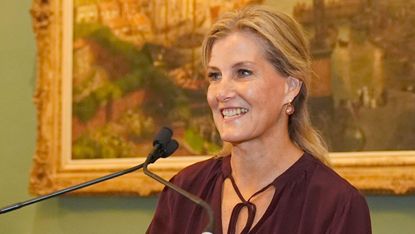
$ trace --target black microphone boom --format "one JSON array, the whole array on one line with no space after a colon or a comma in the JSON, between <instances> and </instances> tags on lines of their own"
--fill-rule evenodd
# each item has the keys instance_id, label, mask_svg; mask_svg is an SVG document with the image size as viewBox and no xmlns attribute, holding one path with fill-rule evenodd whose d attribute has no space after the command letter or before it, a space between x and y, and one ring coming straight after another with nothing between
<instances>
[{"instance_id":1,"label":"black microphone boom","mask_svg":"<svg viewBox=\"0 0 415 234\"><path fill-rule=\"evenodd\" d=\"M108 175L89 181L83 183L59 190L55 192L44 195L22 202L16 203L0 209L0 215L38 202L54 197L76 190L102 182L113 178L133 172L143 167L144 163L139 164L139 165L117 172ZM171 142L172 131L170 129L163 127L159 132L156 137L153 143L154 147L152 152L148 155L147 159L155 159L148 162L148 163L152 163L156 160L161 157L166 157L172 154L177 148L177 146L172 150L172 146L168 146L169 142Z\"/></svg>"},{"instance_id":2,"label":"black microphone boom","mask_svg":"<svg viewBox=\"0 0 415 234\"><path fill-rule=\"evenodd\" d=\"M159 158L164 156L160 155L158 158L150 157L150 155L144 163L143 168L143 172L150 177L156 180L166 186L170 188L187 198L196 204L204 208L207 212L209 221L207 225L204 230L203 234L212 234L214 229L214 218L213 211L209 204L205 201L198 197L190 193L170 182L164 179L148 170L148 165L152 163ZM176 140L172 139L165 145L164 154L165 152L165 157L172 155L171 154L178 148L178 144Z\"/></svg>"},{"instance_id":3,"label":"black microphone boom","mask_svg":"<svg viewBox=\"0 0 415 234\"><path fill-rule=\"evenodd\" d=\"M6 213L38 202L54 197L70 192L76 190L102 182L131 172L135 171L142 168L144 164L145 163L142 163L138 165L128 169L110 174L93 180L89 181L83 183L59 190L55 192L40 196L23 202L16 203L14 204L0 209L0 214Z\"/></svg>"}]
</instances>

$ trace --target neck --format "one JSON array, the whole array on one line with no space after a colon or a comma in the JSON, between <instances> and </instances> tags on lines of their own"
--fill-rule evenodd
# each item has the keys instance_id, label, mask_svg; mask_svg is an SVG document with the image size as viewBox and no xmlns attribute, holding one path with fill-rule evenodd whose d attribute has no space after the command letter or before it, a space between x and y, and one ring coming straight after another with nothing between
<instances>
[{"instance_id":1,"label":"neck","mask_svg":"<svg viewBox=\"0 0 415 234\"><path fill-rule=\"evenodd\" d=\"M280 131L268 136L236 144L233 144L231 162L232 174L243 195L248 197L271 182L280 175L299 159L303 153L290 139L288 135L288 131Z\"/></svg>"}]
</instances>

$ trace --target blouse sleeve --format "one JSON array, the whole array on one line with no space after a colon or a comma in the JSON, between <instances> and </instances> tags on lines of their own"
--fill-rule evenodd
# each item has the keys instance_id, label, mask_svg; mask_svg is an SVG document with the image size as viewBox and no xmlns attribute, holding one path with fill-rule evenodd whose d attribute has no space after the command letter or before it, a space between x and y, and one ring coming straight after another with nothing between
<instances>
[{"instance_id":1,"label":"blouse sleeve","mask_svg":"<svg viewBox=\"0 0 415 234\"><path fill-rule=\"evenodd\" d=\"M354 191L346 196L345 195L345 199L336 211L329 229L328 233L339 234L371 234L371 223L369 209L365 199L360 193L354 190Z\"/></svg>"}]
</instances>

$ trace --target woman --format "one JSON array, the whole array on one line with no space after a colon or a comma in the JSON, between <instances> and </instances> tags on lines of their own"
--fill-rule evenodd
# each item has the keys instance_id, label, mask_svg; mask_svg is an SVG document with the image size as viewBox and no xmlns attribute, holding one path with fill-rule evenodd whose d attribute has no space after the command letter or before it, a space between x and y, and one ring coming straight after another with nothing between
<instances>
[{"instance_id":1,"label":"woman","mask_svg":"<svg viewBox=\"0 0 415 234\"><path fill-rule=\"evenodd\" d=\"M208 102L217 128L223 141L231 144L232 148L227 156L213 158L193 165L183 170L170 181L200 197L210 204L215 214L215 233L281 233L285 234L298 233L371 233L369 211L364 197L351 185L325 165L326 149L318 134L311 126L306 107L306 100L311 75L309 54L304 37L297 23L287 15L259 6L255 6L227 14L217 21L208 33L203 45L203 57L210 83L207 95ZM207 222L207 216L204 210L173 191L166 189L161 194L155 216L147 233L201 233Z\"/></svg>"}]
</instances>

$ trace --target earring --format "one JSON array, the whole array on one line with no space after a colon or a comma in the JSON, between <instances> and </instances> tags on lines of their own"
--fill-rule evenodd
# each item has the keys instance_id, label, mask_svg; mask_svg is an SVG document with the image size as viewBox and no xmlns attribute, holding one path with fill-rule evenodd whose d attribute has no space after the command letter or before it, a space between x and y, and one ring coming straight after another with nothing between
<instances>
[{"instance_id":1,"label":"earring","mask_svg":"<svg viewBox=\"0 0 415 234\"><path fill-rule=\"evenodd\" d=\"M287 115L292 115L294 113L295 109L293 105L292 104L292 100L288 100L290 101L286 104L286 110L285 110Z\"/></svg>"}]
</instances>

